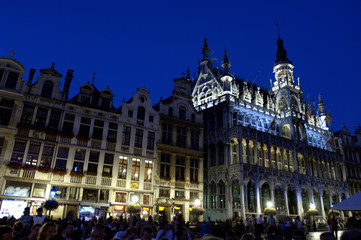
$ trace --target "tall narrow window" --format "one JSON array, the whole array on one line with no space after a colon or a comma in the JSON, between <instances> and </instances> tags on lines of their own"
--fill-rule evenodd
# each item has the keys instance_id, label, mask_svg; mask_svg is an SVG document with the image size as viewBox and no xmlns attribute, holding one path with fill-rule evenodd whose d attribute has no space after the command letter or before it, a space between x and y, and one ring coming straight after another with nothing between
<instances>
[{"instance_id":1,"label":"tall narrow window","mask_svg":"<svg viewBox=\"0 0 361 240\"><path fill-rule=\"evenodd\" d=\"M95 120L94 123L92 138L95 139L101 140L103 137L103 133L104 121L99 120Z\"/></svg>"},{"instance_id":2,"label":"tall narrow window","mask_svg":"<svg viewBox=\"0 0 361 240\"><path fill-rule=\"evenodd\" d=\"M38 107L35 120L34 124L37 126L44 127L45 127L47 116L49 110L45 108L42 108Z\"/></svg>"},{"instance_id":3,"label":"tall narrow window","mask_svg":"<svg viewBox=\"0 0 361 240\"><path fill-rule=\"evenodd\" d=\"M85 156L86 150L84 149L76 149L73 165L73 166L72 170L76 172L83 172L84 166Z\"/></svg>"},{"instance_id":4,"label":"tall narrow window","mask_svg":"<svg viewBox=\"0 0 361 240\"><path fill-rule=\"evenodd\" d=\"M136 129L135 138L135 140L134 147L141 148L142 148L143 134L143 130L139 129Z\"/></svg>"},{"instance_id":5,"label":"tall narrow window","mask_svg":"<svg viewBox=\"0 0 361 240\"><path fill-rule=\"evenodd\" d=\"M9 125L11 117L14 104L14 102L13 100L9 100L2 98L0 101L0 125L7 126Z\"/></svg>"},{"instance_id":6,"label":"tall narrow window","mask_svg":"<svg viewBox=\"0 0 361 240\"><path fill-rule=\"evenodd\" d=\"M35 109L35 107L30 105L25 104L23 110L20 122L23 123L27 124L31 124L32 122L33 116Z\"/></svg>"},{"instance_id":7,"label":"tall narrow window","mask_svg":"<svg viewBox=\"0 0 361 240\"><path fill-rule=\"evenodd\" d=\"M13 72L9 72L7 80L5 86L5 88L11 89L15 89L17 84L17 81L19 77L19 73Z\"/></svg>"},{"instance_id":8,"label":"tall narrow window","mask_svg":"<svg viewBox=\"0 0 361 240\"><path fill-rule=\"evenodd\" d=\"M11 161L13 163L19 163L21 164L23 160L25 150L26 146L26 142L24 141L22 141L16 140L14 146L11 158L10 162Z\"/></svg>"},{"instance_id":9,"label":"tall narrow window","mask_svg":"<svg viewBox=\"0 0 361 240\"><path fill-rule=\"evenodd\" d=\"M67 114L69 113L65 114L64 119L62 130L63 133L67 133L71 134L73 133L73 129L75 117L75 115L71 114Z\"/></svg>"},{"instance_id":10,"label":"tall narrow window","mask_svg":"<svg viewBox=\"0 0 361 240\"><path fill-rule=\"evenodd\" d=\"M216 164L216 150L214 142L213 144L212 142L209 146L209 150L210 150L209 154L210 160L210 166L215 166Z\"/></svg>"},{"instance_id":11,"label":"tall narrow window","mask_svg":"<svg viewBox=\"0 0 361 240\"><path fill-rule=\"evenodd\" d=\"M48 126L48 128L57 130L59 127L60 120L61 114L61 112L57 110L52 109L50 115Z\"/></svg>"},{"instance_id":12,"label":"tall narrow window","mask_svg":"<svg viewBox=\"0 0 361 240\"><path fill-rule=\"evenodd\" d=\"M172 142L172 126L171 124L163 123L162 126L162 142L167 144L171 144Z\"/></svg>"},{"instance_id":13,"label":"tall narrow window","mask_svg":"<svg viewBox=\"0 0 361 240\"><path fill-rule=\"evenodd\" d=\"M133 158L132 161L132 171L131 180L138 181L139 181L140 165L140 159Z\"/></svg>"},{"instance_id":14,"label":"tall narrow window","mask_svg":"<svg viewBox=\"0 0 361 240\"><path fill-rule=\"evenodd\" d=\"M225 208L225 185L222 181L218 184L219 192L219 208Z\"/></svg>"},{"instance_id":15,"label":"tall narrow window","mask_svg":"<svg viewBox=\"0 0 361 240\"><path fill-rule=\"evenodd\" d=\"M198 168L199 162L198 164L198 159L195 159L191 158L190 161L190 181L193 182L198 182Z\"/></svg>"},{"instance_id":16,"label":"tall narrow window","mask_svg":"<svg viewBox=\"0 0 361 240\"><path fill-rule=\"evenodd\" d=\"M212 181L209 187L210 189L210 208L217 208L217 193L216 184L213 182Z\"/></svg>"},{"instance_id":17,"label":"tall narrow window","mask_svg":"<svg viewBox=\"0 0 361 240\"><path fill-rule=\"evenodd\" d=\"M186 120L186 108L182 106L180 107L179 108L179 118L185 120Z\"/></svg>"},{"instance_id":18,"label":"tall narrow window","mask_svg":"<svg viewBox=\"0 0 361 240\"><path fill-rule=\"evenodd\" d=\"M99 155L100 153L96 151L90 151L89 157L88 170L88 174L90 173L94 175L94 174L96 175L98 171Z\"/></svg>"},{"instance_id":19,"label":"tall narrow window","mask_svg":"<svg viewBox=\"0 0 361 240\"><path fill-rule=\"evenodd\" d=\"M26 165L36 166L39 158L39 155L41 144L37 142L31 142L29 147L26 161Z\"/></svg>"},{"instance_id":20,"label":"tall narrow window","mask_svg":"<svg viewBox=\"0 0 361 240\"><path fill-rule=\"evenodd\" d=\"M117 133L118 125L119 124L110 122L109 125L108 129L108 133L107 140L109 141L116 142L117 137Z\"/></svg>"},{"instance_id":21,"label":"tall narrow window","mask_svg":"<svg viewBox=\"0 0 361 240\"><path fill-rule=\"evenodd\" d=\"M144 181L147 182L151 182L152 178L152 161L148 160L145 160Z\"/></svg>"},{"instance_id":22,"label":"tall narrow window","mask_svg":"<svg viewBox=\"0 0 361 240\"><path fill-rule=\"evenodd\" d=\"M177 127L177 146L182 147L186 147L186 128L182 127Z\"/></svg>"},{"instance_id":23,"label":"tall narrow window","mask_svg":"<svg viewBox=\"0 0 361 240\"><path fill-rule=\"evenodd\" d=\"M224 149L223 142L218 142L218 153L219 165L224 165Z\"/></svg>"},{"instance_id":24,"label":"tall narrow window","mask_svg":"<svg viewBox=\"0 0 361 240\"><path fill-rule=\"evenodd\" d=\"M199 131L195 130L192 129L191 132L191 148L197 150L199 149Z\"/></svg>"},{"instance_id":25,"label":"tall narrow window","mask_svg":"<svg viewBox=\"0 0 361 240\"><path fill-rule=\"evenodd\" d=\"M119 169L118 178L122 179L126 179L127 175L127 168L128 162L128 158L123 156L119 156Z\"/></svg>"},{"instance_id":26,"label":"tall narrow window","mask_svg":"<svg viewBox=\"0 0 361 240\"><path fill-rule=\"evenodd\" d=\"M185 157L177 156L176 159L176 180L185 180L185 174L184 176L185 170Z\"/></svg>"},{"instance_id":27,"label":"tall narrow window","mask_svg":"<svg viewBox=\"0 0 361 240\"><path fill-rule=\"evenodd\" d=\"M112 176L113 162L114 158L114 154L105 153L104 159L103 172L103 176L110 177Z\"/></svg>"},{"instance_id":28,"label":"tall narrow window","mask_svg":"<svg viewBox=\"0 0 361 240\"><path fill-rule=\"evenodd\" d=\"M89 133L90 129L91 120L90 118L82 117L81 119L80 128L79 126L79 131L78 135L84 137L89 137Z\"/></svg>"},{"instance_id":29,"label":"tall narrow window","mask_svg":"<svg viewBox=\"0 0 361 240\"><path fill-rule=\"evenodd\" d=\"M139 106L137 110L137 119L140 120L145 120L145 108L141 106Z\"/></svg>"},{"instance_id":30,"label":"tall narrow window","mask_svg":"<svg viewBox=\"0 0 361 240\"><path fill-rule=\"evenodd\" d=\"M40 165L40 167L45 167L50 168L51 166L55 146L50 144L44 144Z\"/></svg>"},{"instance_id":31,"label":"tall narrow window","mask_svg":"<svg viewBox=\"0 0 361 240\"><path fill-rule=\"evenodd\" d=\"M51 98L52 96L53 89L54 85L52 81L48 80L44 81L42 90L41 95L43 97L47 98Z\"/></svg>"},{"instance_id":32,"label":"tall narrow window","mask_svg":"<svg viewBox=\"0 0 361 240\"><path fill-rule=\"evenodd\" d=\"M59 147L58 150L57 157L55 165L55 167L53 168L58 169L65 170L69 152L69 148L67 147Z\"/></svg>"},{"instance_id":33,"label":"tall narrow window","mask_svg":"<svg viewBox=\"0 0 361 240\"><path fill-rule=\"evenodd\" d=\"M131 128L126 126L124 126L123 129L122 144L123 145L129 146L130 144Z\"/></svg>"},{"instance_id":34,"label":"tall narrow window","mask_svg":"<svg viewBox=\"0 0 361 240\"><path fill-rule=\"evenodd\" d=\"M150 150L154 150L155 134L154 132L148 132L147 145L147 149Z\"/></svg>"},{"instance_id":35,"label":"tall narrow window","mask_svg":"<svg viewBox=\"0 0 361 240\"><path fill-rule=\"evenodd\" d=\"M162 153L161 158L161 165L160 174L160 178L163 178L170 179L170 169L171 161L170 163L171 156L170 154Z\"/></svg>"}]
</instances>

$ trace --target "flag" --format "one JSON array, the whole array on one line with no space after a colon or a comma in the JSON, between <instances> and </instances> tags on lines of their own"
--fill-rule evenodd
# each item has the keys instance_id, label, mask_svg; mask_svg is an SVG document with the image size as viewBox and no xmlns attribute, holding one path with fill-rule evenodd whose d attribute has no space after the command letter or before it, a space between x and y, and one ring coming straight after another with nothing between
<instances>
[{"instance_id":1,"label":"flag","mask_svg":"<svg viewBox=\"0 0 361 240\"><path fill-rule=\"evenodd\" d=\"M307 114L310 118L312 115L312 111L310 105L307 111Z\"/></svg>"},{"instance_id":2,"label":"flag","mask_svg":"<svg viewBox=\"0 0 361 240\"><path fill-rule=\"evenodd\" d=\"M325 120L328 126L329 124L329 127L332 123L332 118L330 112L328 112L326 116Z\"/></svg>"},{"instance_id":3,"label":"flag","mask_svg":"<svg viewBox=\"0 0 361 240\"><path fill-rule=\"evenodd\" d=\"M273 130L275 130L275 118L274 118L270 125L270 129Z\"/></svg>"}]
</instances>

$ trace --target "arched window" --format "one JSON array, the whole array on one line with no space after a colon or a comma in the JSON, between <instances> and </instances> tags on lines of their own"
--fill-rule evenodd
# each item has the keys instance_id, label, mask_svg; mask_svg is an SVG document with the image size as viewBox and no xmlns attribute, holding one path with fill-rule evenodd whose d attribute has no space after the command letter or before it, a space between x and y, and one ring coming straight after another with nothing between
<instances>
[{"instance_id":1,"label":"arched window","mask_svg":"<svg viewBox=\"0 0 361 240\"><path fill-rule=\"evenodd\" d=\"M54 85L52 81L48 80L46 80L43 84L42 93L41 91L41 96L47 98L51 98L53 90Z\"/></svg>"},{"instance_id":2,"label":"arched window","mask_svg":"<svg viewBox=\"0 0 361 240\"><path fill-rule=\"evenodd\" d=\"M145 108L141 106L139 106L137 112L137 119L140 120L144 120L145 118Z\"/></svg>"},{"instance_id":3,"label":"arched window","mask_svg":"<svg viewBox=\"0 0 361 240\"><path fill-rule=\"evenodd\" d=\"M218 183L219 197L219 208L225 208L225 185L223 181L221 181Z\"/></svg>"}]
</instances>

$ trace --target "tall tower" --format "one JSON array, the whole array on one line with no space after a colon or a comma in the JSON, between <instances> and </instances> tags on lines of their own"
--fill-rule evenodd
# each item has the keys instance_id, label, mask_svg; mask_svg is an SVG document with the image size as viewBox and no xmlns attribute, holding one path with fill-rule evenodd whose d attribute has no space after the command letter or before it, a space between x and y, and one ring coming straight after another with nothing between
<instances>
[{"instance_id":1,"label":"tall tower","mask_svg":"<svg viewBox=\"0 0 361 240\"><path fill-rule=\"evenodd\" d=\"M306 136L304 126L306 116L305 115L305 103L299 80L298 80L297 84L294 79L293 70L294 66L287 56L287 52L283 45L283 41L279 35L277 42L276 41L277 47L276 58L273 69L273 73L275 74L275 80L273 84L271 92L274 96L275 110L281 123L283 136L294 139L304 140Z\"/></svg>"}]
</instances>

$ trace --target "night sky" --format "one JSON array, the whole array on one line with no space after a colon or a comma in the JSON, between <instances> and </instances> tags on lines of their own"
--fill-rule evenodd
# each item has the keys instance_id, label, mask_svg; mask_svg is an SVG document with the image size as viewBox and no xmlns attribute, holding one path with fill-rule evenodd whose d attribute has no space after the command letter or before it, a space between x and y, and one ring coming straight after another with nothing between
<instances>
[{"instance_id":1,"label":"night sky","mask_svg":"<svg viewBox=\"0 0 361 240\"><path fill-rule=\"evenodd\" d=\"M289 58L293 62L295 79L300 78L305 100L309 94L311 99L317 99L320 92L326 105L326 112L331 109L333 121L331 130L336 131L341 129L345 122L351 133L361 120L361 79L360 75L361 39L361 1L222 1L173 1L66 1L3 1L0 8L1 24L1 35L0 56L9 56L10 50L15 52L14 58L25 66L26 72L24 76L27 82L29 68L37 69L35 77L40 75L39 69L51 67L51 62L55 62L55 68L63 74L62 83L68 68L74 69L74 79L71 86L70 98L79 91L80 85L92 80L93 72L96 72L95 85L99 91L109 86L115 93L114 106L119 107L123 99L128 100L135 93L137 88L146 87L154 104L158 102L161 96L169 97L173 88L173 79L181 76L189 66L192 75L197 73L197 65L202 56L201 51L205 34L214 59L222 61L225 45L232 65L230 72L251 82L259 71L255 84L269 88L269 79L274 77L272 72L275 59L277 34L276 22L280 27L280 33Z\"/></svg>"}]
</instances>

